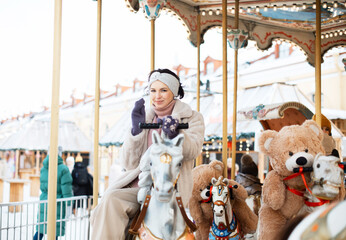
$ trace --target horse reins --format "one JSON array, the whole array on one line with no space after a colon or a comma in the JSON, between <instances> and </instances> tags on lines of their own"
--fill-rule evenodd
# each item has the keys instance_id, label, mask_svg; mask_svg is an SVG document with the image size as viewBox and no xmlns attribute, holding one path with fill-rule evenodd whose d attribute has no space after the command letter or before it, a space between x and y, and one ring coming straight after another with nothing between
<instances>
[{"instance_id":1,"label":"horse reins","mask_svg":"<svg viewBox=\"0 0 346 240\"><path fill-rule=\"evenodd\" d=\"M303 172L303 167L299 167L299 172L293 174L283 179L284 180L289 180L299 176L301 176L304 183L305 187L310 193L310 194L315 197L320 201L318 202L312 202L305 200L304 201L305 204L310 207L314 207L321 206L326 203L328 203L331 201L322 199L314 195L308 186ZM285 184L287 190L299 196L304 197L304 192L291 188Z\"/></svg>"}]
</instances>

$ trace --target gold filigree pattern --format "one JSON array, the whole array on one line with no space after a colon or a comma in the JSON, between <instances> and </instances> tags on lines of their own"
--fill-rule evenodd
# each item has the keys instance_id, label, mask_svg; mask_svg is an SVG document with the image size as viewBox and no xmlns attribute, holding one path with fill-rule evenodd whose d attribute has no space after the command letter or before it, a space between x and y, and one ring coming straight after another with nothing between
<instances>
[{"instance_id":1,"label":"gold filigree pattern","mask_svg":"<svg viewBox=\"0 0 346 240\"><path fill-rule=\"evenodd\" d=\"M164 163L170 164L172 161L172 156L167 153L165 153L160 156L160 160L163 164Z\"/></svg>"}]
</instances>

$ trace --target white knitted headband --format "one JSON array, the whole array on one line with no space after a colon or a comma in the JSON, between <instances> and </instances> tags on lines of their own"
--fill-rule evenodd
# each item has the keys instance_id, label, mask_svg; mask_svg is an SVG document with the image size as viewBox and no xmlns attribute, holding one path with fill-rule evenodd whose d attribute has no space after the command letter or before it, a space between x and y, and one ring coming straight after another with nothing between
<instances>
[{"instance_id":1,"label":"white knitted headband","mask_svg":"<svg viewBox=\"0 0 346 240\"><path fill-rule=\"evenodd\" d=\"M178 96L178 92L180 84L178 79L172 75L167 73L153 72L150 77L148 85L150 89L150 87L152 83L158 80L167 85L174 95L176 97Z\"/></svg>"}]
</instances>

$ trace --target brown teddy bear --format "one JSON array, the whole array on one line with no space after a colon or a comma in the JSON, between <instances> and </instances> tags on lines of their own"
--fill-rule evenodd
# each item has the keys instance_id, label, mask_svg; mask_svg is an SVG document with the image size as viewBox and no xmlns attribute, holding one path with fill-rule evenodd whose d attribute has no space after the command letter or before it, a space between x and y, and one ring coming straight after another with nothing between
<instances>
[{"instance_id":1,"label":"brown teddy bear","mask_svg":"<svg viewBox=\"0 0 346 240\"><path fill-rule=\"evenodd\" d=\"M298 214L304 205L304 199L300 194L305 191L305 185L301 176L294 177L293 169L300 167L311 167L315 156L319 153L325 154L322 144L323 133L320 127L312 120L307 120L301 125L294 125L283 127L279 132L271 130L267 130L262 133L259 139L259 144L261 152L268 156L273 170L267 174L262 190L262 205L259 214L259 219L258 240L267 240L274 239L277 234L291 218ZM310 181L310 173L303 173L308 184Z\"/></svg>"},{"instance_id":2,"label":"brown teddy bear","mask_svg":"<svg viewBox=\"0 0 346 240\"><path fill-rule=\"evenodd\" d=\"M217 160L213 160L208 164L203 164L196 167L192 170L193 182L193 186L192 195L189 201L189 207L190 213L196 224L197 228L196 235L196 239L203 240L208 240L209 230L212 223L213 217L213 213L211 205L211 197L210 192L211 180L213 177L217 179L223 174L223 163Z\"/></svg>"},{"instance_id":3,"label":"brown teddy bear","mask_svg":"<svg viewBox=\"0 0 346 240\"><path fill-rule=\"evenodd\" d=\"M212 162L195 167L192 172L193 178L193 188L192 195L189 201L189 205L190 213L194 220L198 228L196 232L196 239L201 240L208 240L209 231L213 220L213 215L210 191L211 181L213 177L217 179L222 176L223 170L223 163L214 159ZM251 210L248 206L245 201L248 196L246 190L241 185L231 179L228 185L233 186L232 190L233 198L231 202L234 213L240 225L241 231L244 235L248 233L255 233L257 226L258 218Z\"/></svg>"}]
</instances>

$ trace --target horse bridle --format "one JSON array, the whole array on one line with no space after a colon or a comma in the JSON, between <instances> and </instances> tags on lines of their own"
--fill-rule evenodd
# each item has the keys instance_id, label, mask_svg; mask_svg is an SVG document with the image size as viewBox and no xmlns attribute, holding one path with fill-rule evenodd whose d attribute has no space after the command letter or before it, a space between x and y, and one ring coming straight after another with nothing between
<instances>
[{"instance_id":1,"label":"horse bridle","mask_svg":"<svg viewBox=\"0 0 346 240\"><path fill-rule=\"evenodd\" d=\"M160 162L167 164L170 164L172 161L172 157L171 155L167 153L162 153L164 154L160 155ZM180 176L180 172L179 172L176 177L174 181L172 181L173 187L173 188L177 190L176 186L177 184L177 182ZM152 180L152 186L155 187L155 180L151 172L150 172Z\"/></svg>"},{"instance_id":2,"label":"horse bridle","mask_svg":"<svg viewBox=\"0 0 346 240\"><path fill-rule=\"evenodd\" d=\"M228 215L226 210L228 198L232 199L231 198L231 191L228 191L227 195L229 196L227 197L225 202L224 202L220 200L218 200L214 202L212 200L212 208L214 208L214 205L219 206L223 206L223 207L225 211L225 215L227 230L230 231L231 231L230 227L231 223L229 221ZM220 183L219 186L222 185L224 187L229 188L226 184ZM212 191L211 194L212 196Z\"/></svg>"}]
</instances>

